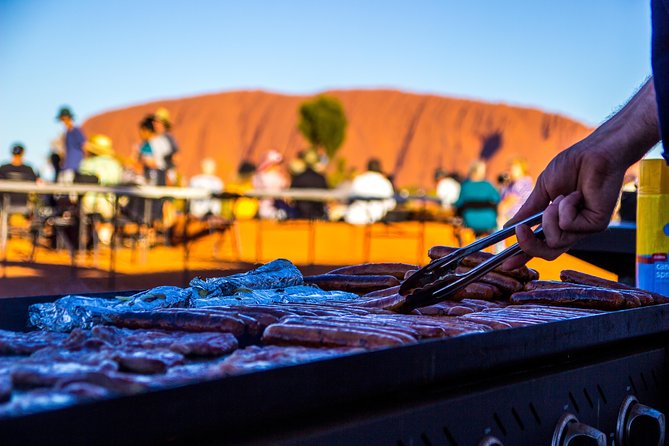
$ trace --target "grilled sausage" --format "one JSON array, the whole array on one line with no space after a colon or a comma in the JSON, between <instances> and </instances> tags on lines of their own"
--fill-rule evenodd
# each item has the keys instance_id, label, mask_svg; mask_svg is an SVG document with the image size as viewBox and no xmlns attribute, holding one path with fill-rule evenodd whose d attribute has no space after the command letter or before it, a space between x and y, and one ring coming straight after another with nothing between
<instances>
[{"instance_id":1,"label":"grilled sausage","mask_svg":"<svg viewBox=\"0 0 669 446\"><path fill-rule=\"evenodd\" d=\"M517 280L509 276L492 271L481 277L478 281L495 286L505 294L507 295L523 289L523 285ZM462 274L471 270L471 267L461 265L456 268L455 272L458 274Z\"/></svg>"},{"instance_id":2,"label":"grilled sausage","mask_svg":"<svg viewBox=\"0 0 669 446\"><path fill-rule=\"evenodd\" d=\"M366 264L362 264L346 266L332 270L325 274L350 275L388 275L393 276L401 281L407 272L413 270L417 270L419 266L402 263L368 263Z\"/></svg>"},{"instance_id":3,"label":"grilled sausage","mask_svg":"<svg viewBox=\"0 0 669 446\"><path fill-rule=\"evenodd\" d=\"M373 291L364 295L365 296L361 296L365 298L370 298L388 296L398 293L400 287L399 285L379 290Z\"/></svg>"},{"instance_id":4,"label":"grilled sausage","mask_svg":"<svg viewBox=\"0 0 669 446\"><path fill-rule=\"evenodd\" d=\"M639 291L647 294L651 296L656 304L665 303L669 303L669 297L653 292L632 287L618 282L612 281L573 270L563 270L560 274L561 281L579 284L606 288L610 289Z\"/></svg>"},{"instance_id":5,"label":"grilled sausage","mask_svg":"<svg viewBox=\"0 0 669 446\"><path fill-rule=\"evenodd\" d=\"M625 308L627 304L628 299L617 291L599 288L593 289L578 287L551 290L547 289L538 290L514 293L510 298L511 304L525 304L532 303L550 305L599 309L606 310L615 310Z\"/></svg>"},{"instance_id":6,"label":"grilled sausage","mask_svg":"<svg viewBox=\"0 0 669 446\"><path fill-rule=\"evenodd\" d=\"M396 277L388 275L370 275L366 276L335 274L324 274L304 277L304 282L308 284L315 285L324 290L329 291L335 290L344 291L360 294L364 294L373 291L399 285L399 281Z\"/></svg>"}]
</instances>

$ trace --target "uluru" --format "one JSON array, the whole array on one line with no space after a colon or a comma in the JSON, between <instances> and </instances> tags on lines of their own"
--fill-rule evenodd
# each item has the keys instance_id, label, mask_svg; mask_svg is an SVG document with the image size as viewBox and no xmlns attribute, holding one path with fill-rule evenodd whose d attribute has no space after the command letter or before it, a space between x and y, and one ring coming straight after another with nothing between
<instances>
[{"instance_id":1,"label":"uluru","mask_svg":"<svg viewBox=\"0 0 669 446\"><path fill-rule=\"evenodd\" d=\"M431 188L436 167L465 174L471 162L483 156L489 161L488 175L491 180L505 170L509 158L519 155L527 159L531 174L535 177L556 153L586 136L592 129L580 122L560 115L524 107L424 94L416 94L392 90L337 90L320 93L338 98L343 105L348 122L345 140L338 154L346 159L349 164L362 170L370 157L380 158L386 172L394 175L395 184L401 187ZM308 145L298 130L298 106L313 95L290 95L261 91L234 91L153 102L105 112L88 119L83 126L86 134L102 133L112 137L117 153L127 156L138 142L137 124L146 115L161 107L168 108L174 123L173 132L179 144L181 153L179 169L187 178L199 172L200 160L212 156L217 162L219 175L226 181L233 181L237 167L242 160L258 161L269 149L278 150L289 159Z\"/></svg>"}]
</instances>

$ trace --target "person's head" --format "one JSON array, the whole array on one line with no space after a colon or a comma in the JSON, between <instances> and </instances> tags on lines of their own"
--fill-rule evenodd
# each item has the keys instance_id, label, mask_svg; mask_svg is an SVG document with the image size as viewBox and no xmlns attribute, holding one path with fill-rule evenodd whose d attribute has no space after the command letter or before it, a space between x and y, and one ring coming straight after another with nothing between
<instances>
[{"instance_id":1,"label":"person's head","mask_svg":"<svg viewBox=\"0 0 669 446\"><path fill-rule=\"evenodd\" d=\"M139 125L139 135L142 140L147 140L151 138L155 135L155 130L153 122L154 120L152 115L149 115L142 120Z\"/></svg>"},{"instance_id":2,"label":"person's head","mask_svg":"<svg viewBox=\"0 0 669 446\"><path fill-rule=\"evenodd\" d=\"M380 160L376 158L372 158L368 160L367 166L367 170L373 172L381 173L382 172Z\"/></svg>"},{"instance_id":3,"label":"person's head","mask_svg":"<svg viewBox=\"0 0 669 446\"><path fill-rule=\"evenodd\" d=\"M296 176L306 171L307 165L303 159L299 157L290 161L288 168L291 175Z\"/></svg>"},{"instance_id":4,"label":"person's head","mask_svg":"<svg viewBox=\"0 0 669 446\"><path fill-rule=\"evenodd\" d=\"M206 158L202 160L201 165L201 169L203 174L210 176L215 176L216 168L216 163L214 159L212 158Z\"/></svg>"},{"instance_id":5,"label":"person's head","mask_svg":"<svg viewBox=\"0 0 669 446\"><path fill-rule=\"evenodd\" d=\"M108 136L100 134L92 135L85 144L84 149L88 156L113 156L115 152L114 152L113 148L112 141Z\"/></svg>"},{"instance_id":6,"label":"person's head","mask_svg":"<svg viewBox=\"0 0 669 446\"><path fill-rule=\"evenodd\" d=\"M485 162L481 160L476 160L478 161L473 162L469 169L468 178L471 181L481 181L485 180L486 174L486 166Z\"/></svg>"},{"instance_id":7,"label":"person's head","mask_svg":"<svg viewBox=\"0 0 669 446\"><path fill-rule=\"evenodd\" d=\"M67 129L71 129L74 125L74 115L70 107L64 106L59 109L56 119L63 123Z\"/></svg>"},{"instance_id":8,"label":"person's head","mask_svg":"<svg viewBox=\"0 0 669 446\"><path fill-rule=\"evenodd\" d=\"M434 181L437 182L438 182L442 179L447 177L448 176L446 172L440 167L439 166L436 170L435 168L434 177Z\"/></svg>"},{"instance_id":9,"label":"person's head","mask_svg":"<svg viewBox=\"0 0 669 446\"><path fill-rule=\"evenodd\" d=\"M23 157L25 149L22 143L16 143L11 146L11 147L10 151L12 156L11 163L14 165L21 165L23 160Z\"/></svg>"},{"instance_id":10,"label":"person's head","mask_svg":"<svg viewBox=\"0 0 669 446\"><path fill-rule=\"evenodd\" d=\"M511 181L515 181L526 176L528 172L527 163L526 159L519 157L515 157L510 161L509 166L509 174Z\"/></svg>"},{"instance_id":11,"label":"person's head","mask_svg":"<svg viewBox=\"0 0 669 446\"><path fill-rule=\"evenodd\" d=\"M278 168L283 161L283 157L278 151L274 150L269 150L266 154L262 161L259 165L257 169L258 172L261 172L273 169Z\"/></svg>"},{"instance_id":12,"label":"person's head","mask_svg":"<svg viewBox=\"0 0 669 446\"><path fill-rule=\"evenodd\" d=\"M243 181L253 176L256 171L256 165L248 160L243 160L240 164L237 171L238 178Z\"/></svg>"},{"instance_id":13,"label":"person's head","mask_svg":"<svg viewBox=\"0 0 669 446\"><path fill-rule=\"evenodd\" d=\"M159 107L153 115L154 122L154 126L156 133L161 134L165 132L170 130L171 126L171 120L169 111L163 107Z\"/></svg>"},{"instance_id":14,"label":"person's head","mask_svg":"<svg viewBox=\"0 0 669 446\"><path fill-rule=\"evenodd\" d=\"M304 152L303 151L302 157L301 157L307 167L314 169L316 169L317 166L320 162L320 158L318 154L315 150L308 150Z\"/></svg>"}]
</instances>

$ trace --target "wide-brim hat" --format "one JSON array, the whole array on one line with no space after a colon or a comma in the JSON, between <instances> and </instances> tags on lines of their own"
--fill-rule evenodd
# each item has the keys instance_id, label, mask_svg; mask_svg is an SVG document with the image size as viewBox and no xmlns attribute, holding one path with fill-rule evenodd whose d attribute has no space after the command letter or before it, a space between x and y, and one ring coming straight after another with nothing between
<instances>
[{"instance_id":1,"label":"wide-brim hat","mask_svg":"<svg viewBox=\"0 0 669 446\"><path fill-rule=\"evenodd\" d=\"M156 120L159 120L166 124L171 124L170 114L168 110L164 107L160 107L155 111L153 115Z\"/></svg>"},{"instance_id":2,"label":"wide-brim hat","mask_svg":"<svg viewBox=\"0 0 669 446\"><path fill-rule=\"evenodd\" d=\"M94 155L101 156L113 156L115 153L113 148L111 139L105 135L98 134L91 136L84 146L84 149L88 152Z\"/></svg>"},{"instance_id":3,"label":"wide-brim hat","mask_svg":"<svg viewBox=\"0 0 669 446\"><path fill-rule=\"evenodd\" d=\"M274 150L269 150L266 154L262 161L259 165L257 169L258 171L262 171L266 170L271 167L279 164L283 162L283 157L278 151Z\"/></svg>"},{"instance_id":4,"label":"wide-brim hat","mask_svg":"<svg viewBox=\"0 0 669 446\"><path fill-rule=\"evenodd\" d=\"M56 120L60 120L64 117L68 117L72 119L74 118L74 115L72 111L69 107L65 106L60 108L57 114L56 119Z\"/></svg>"}]
</instances>

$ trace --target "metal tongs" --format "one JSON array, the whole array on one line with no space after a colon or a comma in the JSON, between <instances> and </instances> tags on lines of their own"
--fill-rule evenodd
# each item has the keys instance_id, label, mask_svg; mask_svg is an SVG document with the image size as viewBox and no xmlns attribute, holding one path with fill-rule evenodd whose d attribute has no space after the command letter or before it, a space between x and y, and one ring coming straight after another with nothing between
<instances>
[{"instance_id":1,"label":"metal tongs","mask_svg":"<svg viewBox=\"0 0 669 446\"><path fill-rule=\"evenodd\" d=\"M443 257L435 260L419 270L404 281L400 287L399 294L406 297L406 301L402 305L402 310L407 311L434 304L447 299L462 289L496 268L508 259L522 252L518 242L465 273L457 274L455 270L463 259L467 256L506 239L515 234L516 227L522 225L536 226L541 223L543 211L517 223L478 240ZM536 236L543 237L543 229L539 226L534 232Z\"/></svg>"}]
</instances>

